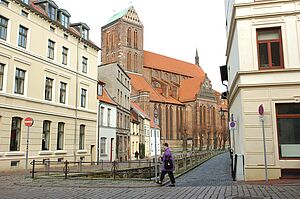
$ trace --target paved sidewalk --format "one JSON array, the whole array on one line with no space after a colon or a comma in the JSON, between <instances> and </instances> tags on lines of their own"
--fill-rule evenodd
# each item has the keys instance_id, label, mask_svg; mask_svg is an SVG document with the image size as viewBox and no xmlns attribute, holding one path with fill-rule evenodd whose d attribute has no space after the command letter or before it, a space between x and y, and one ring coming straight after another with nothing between
<instances>
[{"instance_id":1,"label":"paved sidewalk","mask_svg":"<svg viewBox=\"0 0 300 199\"><path fill-rule=\"evenodd\" d=\"M105 180L90 180L38 179L24 178L24 175L17 174L15 175L4 175L0 176L0 199L18 199L45 198L49 199L72 198L99 198L103 199L126 198L130 199L141 198L167 198L172 199L189 198L194 199L198 198L251 199L269 198L276 199L283 198L300 199L300 185L299 181L293 181L289 180L281 181L270 181L270 185L264 185L263 182L237 183L231 180L228 164L229 154L222 154L211 159L205 163L177 179L177 187L161 187L150 181L133 181L119 180L115 181Z\"/></svg>"}]
</instances>

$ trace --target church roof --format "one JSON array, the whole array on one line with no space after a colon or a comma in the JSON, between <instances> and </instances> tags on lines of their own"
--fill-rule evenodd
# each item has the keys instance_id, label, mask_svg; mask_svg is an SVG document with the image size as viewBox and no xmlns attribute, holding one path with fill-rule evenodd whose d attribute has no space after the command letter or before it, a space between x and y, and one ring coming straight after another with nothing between
<instances>
[{"instance_id":1,"label":"church roof","mask_svg":"<svg viewBox=\"0 0 300 199\"><path fill-rule=\"evenodd\" d=\"M126 9L119 12L115 14L108 20L106 24L108 24L123 17L128 11L131 7L130 7L126 8Z\"/></svg>"},{"instance_id":2,"label":"church roof","mask_svg":"<svg viewBox=\"0 0 300 199\"><path fill-rule=\"evenodd\" d=\"M133 6L131 6L113 15L106 23L103 27L105 27L109 24L114 22L120 19L121 19L128 22L132 23L139 26L143 26Z\"/></svg>"},{"instance_id":3,"label":"church roof","mask_svg":"<svg viewBox=\"0 0 300 199\"><path fill-rule=\"evenodd\" d=\"M205 74L201 67L195 64L190 63L172 58L147 51L144 51L144 66L150 68L156 69L177 74L179 74L191 77L201 77Z\"/></svg>"},{"instance_id":4,"label":"church roof","mask_svg":"<svg viewBox=\"0 0 300 199\"><path fill-rule=\"evenodd\" d=\"M163 100L160 96L154 89L146 80L142 75L129 73L130 74L128 74L131 79L131 84L134 89L138 91L148 91L150 94L150 100L152 101L163 102Z\"/></svg>"},{"instance_id":5,"label":"church roof","mask_svg":"<svg viewBox=\"0 0 300 199\"><path fill-rule=\"evenodd\" d=\"M182 81L179 90L179 100L182 102L194 101L196 98L197 93L199 92L201 88L201 84L202 84L205 78L205 74L204 76L197 78L190 78Z\"/></svg>"}]
</instances>

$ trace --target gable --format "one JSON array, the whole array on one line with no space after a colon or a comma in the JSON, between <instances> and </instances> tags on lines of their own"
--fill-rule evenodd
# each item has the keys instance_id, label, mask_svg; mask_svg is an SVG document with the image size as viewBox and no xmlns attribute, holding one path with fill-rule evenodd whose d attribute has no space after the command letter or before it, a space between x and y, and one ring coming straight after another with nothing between
<instances>
[{"instance_id":1,"label":"gable","mask_svg":"<svg viewBox=\"0 0 300 199\"><path fill-rule=\"evenodd\" d=\"M204 80L201 86L201 89L199 93L198 94L198 98L206 99L215 100L215 96L213 88L212 90L212 85L210 80L208 79L207 75L206 75Z\"/></svg>"},{"instance_id":2,"label":"gable","mask_svg":"<svg viewBox=\"0 0 300 199\"><path fill-rule=\"evenodd\" d=\"M125 21L141 26L143 26L138 16L138 15L133 6L130 7L125 9L113 15L107 22L105 26L118 20L121 19L124 21Z\"/></svg>"}]
</instances>

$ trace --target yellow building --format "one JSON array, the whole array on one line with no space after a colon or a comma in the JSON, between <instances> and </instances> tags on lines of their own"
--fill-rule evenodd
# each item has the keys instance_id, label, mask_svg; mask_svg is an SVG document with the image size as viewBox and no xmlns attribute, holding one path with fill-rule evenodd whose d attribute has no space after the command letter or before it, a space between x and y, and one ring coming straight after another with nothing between
<instances>
[{"instance_id":1,"label":"yellow building","mask_svg":"<svg viewBox=\"0 0 300 199\"><path fill-rule=\"evenodd\" d=\"M65 10L60 8L51 0L39 1L1 0L0 5L0 130L0 170L15 168L24 168L27 136L27 129L24 124L24 118L31 117L35 121L29 132L29 159L58 161L83 159L87 161L95 160L96 154L97 96L97 59L99 48L89 40L89 27L84 23L70 24L70 14Z\"/></svg>"}]
</instances>

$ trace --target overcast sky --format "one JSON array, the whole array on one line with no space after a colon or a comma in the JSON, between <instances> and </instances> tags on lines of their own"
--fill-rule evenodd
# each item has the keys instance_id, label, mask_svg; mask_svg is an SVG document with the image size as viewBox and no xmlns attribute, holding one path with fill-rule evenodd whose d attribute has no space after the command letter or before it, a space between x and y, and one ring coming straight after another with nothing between
<instances>
[{"instance_id":1,"label":"overcast sky","mask_svg":"<svg viewBox=\"0 0 300 199\"><path fill-rule=\"evenodd\" d=\"M90 39L100 47L101 45L101 28L113 14L125 9L131 5L133 5L140 19L144 26L144 50L149 51L192 63L194 62L196 48L198 49L200 64L212 82L213 88L219 91L224 91L225 87L221 83L219 71L219 66L224 65L226 60L225 56L226 42L224 0L210 0L206 1L202 0L112 0L54 0L60 8L66 9L71 15L71 23L80 22L84 22L91 28L90 33Z\"/></svg>"}]
</instances>

